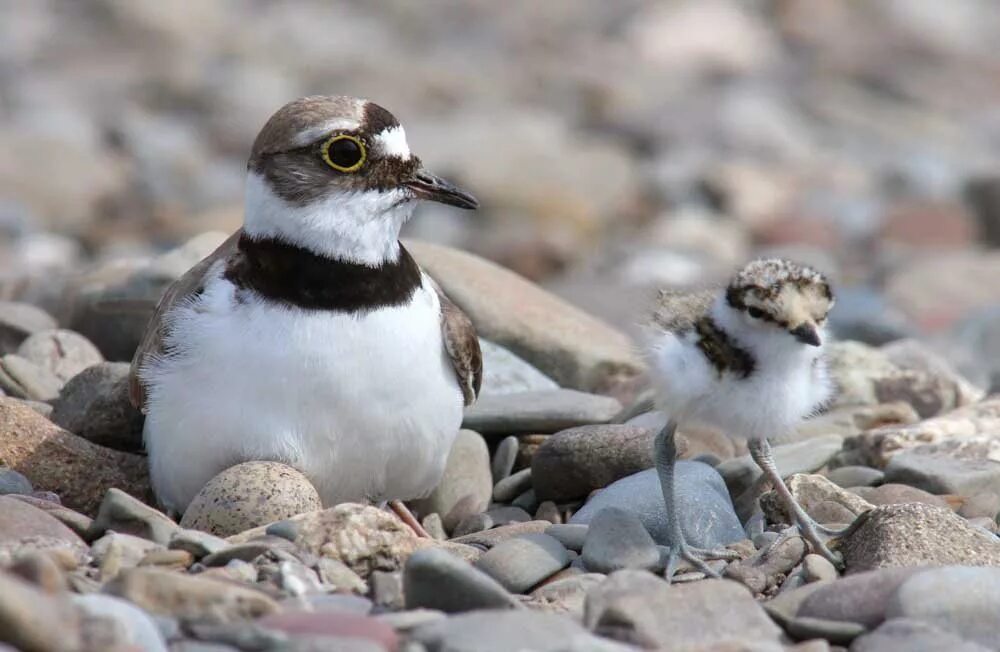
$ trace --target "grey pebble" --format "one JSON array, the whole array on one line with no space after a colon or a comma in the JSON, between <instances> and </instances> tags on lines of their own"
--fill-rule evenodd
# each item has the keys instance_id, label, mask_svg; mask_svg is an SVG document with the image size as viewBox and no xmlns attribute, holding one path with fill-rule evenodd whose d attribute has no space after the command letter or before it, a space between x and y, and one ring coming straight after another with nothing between
<instances>
[{"instance_id":1,"label":"grey pebble","mask_svg":"<svg viewBox=\"0 0 1000 652\"><path fill-rule=\"evenodd\" d=\"M408 560L403 573L403 584L407 609L422 608L434 609L449 613L456 613L478 609L508 609L521 607L519 601L493 578L466 562L440 549L429 548L416 551Z\"/></svg>"},{"instance_id":2,"label":"grey pebble","mask_svg":"<svg viewBox=\"0 0 1000 652\"><path fill-rule=\"evenodd\" d=\"M565 547L554 537L541 533L530 533L503 541L489 550L476 561L475 566L495 579L512 593L524 593L543 580L569 565L570 560Z\"/></svg>"},{"instance_id":3,"label":"grey pebble","mask_svg":"<svg viewBox=\"0 0 1000 652\"><path fill-rule=\"evenodd\" d=\"M0 495L14 494L23 495L29 495L33 493L33 488L29 480L22 474L12 469L5 467L0 467Z\"/></svg>"},{"instance_id":4,"label":"grey pebble","mask_svg":"<svg viewBox=\"0 0 1000 652\"><path fill-rule=\"evenodd\" d=\"M598 512L591 521L582 550L583 563L589 571L607 574L622 569L640 569L654 571L662 569L660 550L639 519L635 514L618 508L609 507Z\"/></svg>"},{"instance_id":5,"label":"grey pebble","mask_svg":"<svg viewBox=\"0 0 1000 652\"><path fill-rule=\"evenodd\" d=\"M271 524L265 529L265 534L278 537L294 542L299 534L299 527L297 523L291 520L286 519Z\"/></svg>"},{"instance_id":6,"label":"grey pebble","mask_svg":"<svg viewBox=\"0 0 1000 652\"><path fill-rule=\"evenodd\" d=\"M493 490L493 499L497 502L510 502L518 496L528 490L532 488L531 468L525 468L497 482Z\"/></svg>"},{"instance_id":7,"label":"grey pebble","mask_svg":"<svg viewBox=\"0 0 1000 652\"><path fill-rule=\"evenodd\" d=\"M567 549L579 552L582 550L589 526L584 524L554 524L546 529L545 533L559 540Z\"/></svg>"},{"instance_id":8,"label":"grey pebble","mask_svg":"<svg viewBox=\"0 0 1000 652\"><path fill-rule=\"evenodd\" d=\"M855 465L850 465L836 468L828 472L825 476L832 482L843 488L848 488L860 486L877 486L883 482L885 475L883 471L870 467Z\"/></svg>"},{"instance_id":9,"label":"grey pebble","mask_svg":"<svg viewBox=\"0 0 1000 652\"><path fill-rule=\"evenodd\" d=\"M498 483L508 477L511 473L515 464L519 448L519 442L516 436L507 436L497 446L492 459L491 468L494 484Z\"/></svg>"},{"instance_id":10,"label":"grey pebble","mask_svg":"<svg viewBox=\"0 0 1000 652\"><path fill-rule=\"evenodd\" d=\"M527 513L533 513L537 510L539 503L536 495L533 489L529 489L516 497L511 504L512 506L521 508Z\"/></svg>"}]
</instances>

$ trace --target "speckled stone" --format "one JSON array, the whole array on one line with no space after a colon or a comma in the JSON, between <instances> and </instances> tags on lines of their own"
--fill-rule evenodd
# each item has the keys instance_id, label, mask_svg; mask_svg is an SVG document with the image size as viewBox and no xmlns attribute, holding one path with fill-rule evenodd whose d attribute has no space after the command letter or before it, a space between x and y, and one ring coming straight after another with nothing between
<instances>
[{"instance_id":1,"label":"speckled stone","mask_svg":"<svg viewBox=\"0 0 1000 652\"><path fill-rule=\"evenodd\" d=\"M34 333L21 344L17 351L19 355L49 370L63 381L67 381L88 367L103 362L104 359L100 352L87 338L73 331L62 329L51 329Z\"/></svg>"},{"instance_id":2,"label":"speckled stone","mask_svg":"<svg viewBox=\"0 0 1000 652\"><path fill-rule=\"evenodd\" d=\"M317 491L303 474L289 466L275 462L247 462L229 468L212 478L193 499L180 523L182 527L205 531L220 536L230 536L256 527L283 520L301 513L321 510L322 503Z\"/></svg>"}]
</instances>

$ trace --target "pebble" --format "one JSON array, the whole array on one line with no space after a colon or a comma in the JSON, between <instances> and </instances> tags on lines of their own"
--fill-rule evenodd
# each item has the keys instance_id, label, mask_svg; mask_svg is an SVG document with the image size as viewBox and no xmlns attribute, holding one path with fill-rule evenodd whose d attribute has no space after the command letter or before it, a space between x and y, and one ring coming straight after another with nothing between
<instances>
[{"instance_id":1,"label":"pebble","mask_svg":"<svg viewBox=\"0 0 1000 652\"><path fill-rule=\"evenodd\" d=\"M448 536L441 517L437 512L426 515L421 521L421 525L432 538L438 540L446 540Z\"/></svg>"},{"instance_id":2,"label":"pebble","mask_svg":"<svg viewBox=\"0 0 1000 652\"><path fill-rule=\"evenodd\" d=\"M832 470L826 473L826 477L835 484L843 488L858 487L858 486L871 487L882 484L885 475L883 471L869 467L861 466L844 466Z\"/></svg>"},{"instance_id":3,"label":"pebble","mask_svg":"<svg viewBox=\"0 0 1000 652\"><path fill-rule=\"evenodd\" d=\"M570 559L564 546L552 536L542 533L530 533L508 539L495 545L476 561L475 566L492 577L512 593L524 593L547 578L569 565Z\"/></svg>"},{"instance_id":4,"label":"pebble","mask_svg":"<svg viewBox=\"0 0 1000 652\"><path fill-rule=\"evenodd\" d=\"M534 455L531 468L535 492L543 500L562 501L585 497L594 490L603 488L617 480L654 466L653 442L655 432L646 429L625 425L610 424L573 428L562 431L548 438Z\"/></svg>"},{"instance_id":5,"label":"pebble","mask_svg":"<svg viewBox=\"0 0 1000 652\"><path fill-rule=\"evenodd\" d=\"M530 391L558 389L558 384L536 368L504 347L487 340L480 339L480 345L483 357L483 379L480 396Z\"/></svg>"},{"instance_id":6,"label":"pebble","mask_svg":"<svg viewBox=\"0 0 1000 652\"><path fill-rule=\"evenodd\" d=\"M368 652L397 650L399 646L399 638L390 625L368 616L334 611L318 612L292 611L267 615L254 624L266 631L285 633L294 643L301 643L303 647L289 646L293 649L319 650L336 650L346 652Z\"/></svg>"},{"instance_id":7,"label":"pebble","mask_svg":"<svg viewBox=\"0 0 1000 652\"><path fill-rule=\"evenodd\" d=\"M887 618L910 618L930 624L991 649L1000 649L1000 569L976 567L946 567L927 570L905 580L889 599L885 610Z\"/></svg>"},{"instance_id":8,"label":"pebble","mask_svg":"<svg viewBox=\"0 0 1000 652\"><path fill-rule=\"evenodd\" d=\"M405 604L404 598L402 573L397 572L374 571L369 579L373 602L379 606L394 610L403 609Z\"/></svg>"},{"instance_id":9,"label":"pebble","mask_svg":"<svg viewBox=\"0 0 1000 652\"><path fill-rule=\"evenodd\" d=\"M7 394L16 398L42 402L54 400L59 394L64 382L47 369L16 354L8 354L0 358L0 388Z\"/></svg>"},{"instance_id":10,"label":"pebble","mask_svg":"<svg viewBox=\"0 0 1000 652\"><path fill-rule=\"evenodd\" d=\"M862 625L871 630L886 619L886 606L889 599L900 585L916 573L923 572L921 568L911 567L909 568L889 568L853 574L830 583L809 585L796 591L805 591L805 596L793 615L835 621L846 621Z\"/></svg>"},{"instance_id":11,"label":"pebble","mask_svg":"<svg viewBox=\"0 0 1000 652\"><path fill-rule=\"evenodd\" d=\"M798 442L773 446L774 459L781 476L785 478L797 473L814 473L823 467L842 448L843 438L837 435L827 435ZM740 457L724 461L715 468L722 476L733 496L739 496L749 489L761 477L762 472L748 454Z\"/></svg>"},{"instance_id":12,"label":"pebble","mask_svg":"<svg viewBox=\"0 0 1000 652\"><path fill-rule=\"evenodd\" d=\"M556 576L544 583L533 591L527 604L531 608L558 613L565 613L580 621L583 617L585 601L589 591L603 582L606 576L599 573L591 573L576 572L567 576Z\"/></svg>"},{"instance_id":13,"label":"pebble","mask_svg":"<svg viewBox=\"0 0 1000 652\"><path fill-rule=\"evenodd\" d=\"M260 591L232 584L180 573L150 568L126 569L104 588L108 594L123 598L151 613L175 617L184 620L218 623L225 623L254 618L279 610L277 603Z\"/></svg>"},{"instance_id":14,"label":"pebble","mask_svg":"<svg viewBox=\"0 0 1000 652\"><path fill-rule=\"evenodd\" d=\"M629 337L514 273L475 255L442 246L413 241L407 245L420 266L438 280L449 297L468 314L481 337L501 345L523 358L562 386L591 391L611 375L634 376L643 369ZM520 431L546 432L535 428L525 428ZM486 433L470 424L465 426ZM567 425L548 432L571 426Z\"/></svg>"},{"instance_id":15,"label":"pebble","mask_svg":"<svg viewBox=\"0 0 1000 652\"><path fill-rule=\"evenodd\" d=\"M946 508L950 505L944 498L937 496L918 488L896 483L888 483L877 487L851 487L851 491L873 505L887 505L905 503L919 503Z\"/></svg>"},{"instance_id":16,"label":"pebble","mask_svg":"<svg viewBox=\"0 0 1000 652\"><path fill-rule=\"evenodd\" d=\"M805 556L802 563L802 572L806 582L823 582L832 581L838 579L839 575L836 569L831 562L821 555L810 553Z\"/></svg>"},{"instance_id":17,"label":"pebble","mask_svg":"<svg viewBox=\"0 0 1000 652\"><path fill-rule=\"evenodd\" d=\"M403 576L406 605L408 609L422 608L439 610L449 614L478 609L511 609L520 607L520 602L497 581L482 571L442 550L426 549L415 552L407 561Z\"/></svg>"},{"instance_id":18,"label":"pebble","mask_svg":"<svg viewBox=\"0 0 1000 652\"><path fill-rule=\"evenodd\" d=\"M67 430L96 444L119 450L132 452L144 450L142 435L145 416L130 404L128 389L129 364L119 362L102 362L86 369L69 380L53 403L52 421Z\"/></svg>"},{"instance_id":19,"label":"pebble","mask_svg":"<svg viewBox=\"0 0 1000 652\"><path fill-rule=\"evenodd\" d=\"M223 539L202 531L179 528L172 533L167 548L187 551L193 555L196 559L200 559L208 555L217 553L228 547L229 543Z\"/></svg>"},{"instance_id":20,"label":"pebble","mask_svg":"<svg viewBox=\"0 0 1000 652\"><path fill-rule=\"evenodd\" d=\"M710 548L723 547L746 537L722 479L713 468L699 462L679 460L675 468L675 480L678 517L689 544L697 547ZM569 521L574 524L588 524L597 512L607 507L616 507L636 514L657 544L668 545L672 543L666 520L666 510L659 478L655 469L648 469L616 482L590 499Z\"/></svg>"},{"instance_id":21,"label":"pebble","mask_svg":"<svg viewBox=\"0 0 1000 652\"><path fill-rule=\"evenodd\" d=\"M34 547L67 547L77 551L86 551L86 545L78 535L54 517L31 505L10 496L0 496L0 558Z\"/></svg>"},{"instance_id":22,"label":"pebble","mask_svg":"<svg viewBox=\"0 0 1000 652\"><path fill-rule=\"evenodd\" d=\"M1000 566L1000 539L974 527L950 510L916 503L879 506L868 512L864 521L848 536L841 539L840 549L843 553L847 572L855 573L875 568L959 564Z\"/></svg>"},{"instance_id":23,"label":"pebble","mask_svg":"<svg viewBox=\"0 0 1000 652\"><path fill-rule=\"evenodd\" d=\"M925 453L915 450L902 452L893 456L885 470L885 478L886 482L910 485L934 494L955 494L970 496L983 491L1000 491L1000 463L990 459L972 459L956 457L945 453Z\"/></svg>"},{"instance_id":24,"label":"pebble","mask_svg":"<svg viewBox=\"0 0 1000 652\"><path fill-rule=\"evenodd\" d=\"M530 467L519 471L497 482L493 489L493 499L497 502L510 502L526 491L532 488L532 471Z\"/></svg>"},{"instance_id":25,"label":"pebble","mask_svg":"<svg viewBox=\"0 0 1000 652\"><path fill-rule=\"evenodd\" d=\"M786 479L786 485L798 503L808 514L821 523L850 523L859 515L874 507L858 495L840 487L821 475L796 474ZM760 505L768 521L772 523L791 523L792 521L776 492L772 490L761 496ZM831 515L841 517L830 520Z\"/></svg>"},{"instance_id":26,"label":"pebble","mask_svg":"<svg viewBox=\"0 0 1000 652\"><path fill-rule=\"evenodd\" d=\"M526 513L530 514L536 511L539 506L539 502L533 489L529 489L520 494L511 502L511 506L523 509Z\"/></svg>"},{"instance_id":27,"label":"pebble","mask_svg":"<svg viewBox=\"0 0 1000 652\"><path fill-rule=\"evenodd\" d=\"M8 496L38 508L55 518L75 532L79 537L85 537L92 524L92 519L82 514L51 501L35 497L16 494L8 494Z\"/></svg>"},{"instance_id":28,"label":"pebble","mask_svg":"<svg viewBox=\"0 0 1000 652\"><path fill-rule=\"evenodd\" d=\"M76 332L64 329L54 329L35 332L22 342L17 351L18 355L48 370L65 383L89 367L101 363L104 359L100 352L88 339Z\"/></svg>"},{"instance_id":29,"label":"pebble","mask_svg":"<svg viewBox=\"0 0 1000 652\"><path fill-rule=\"evenodd\" d=\"M88 539L95 539L109 530L144 538L166 546L179 528L177 524L160 512L122 491L113 488L108 491L88 532Z\"/></svg>"},{"instance_id":30,"label":"pebble","mask_svg":"<svg viewBox=\"0 0 1000 652\"><path fill-rule=\"evenodd\" d=\"M13 399L0 397L0 431L6 434L0 438L0 459L9 467L25 475L37 490L56 490L62 498L66 506L86 514L94 514L109 488L117 488L131 494L152 500L148 477L148 464L145 456L121 452L98 446L59 427Z\"/></svg>"},{"instance_id":31,"label":"pebble","mask_svg":"<svg viewBox=\"0 0 1000 652\"><path fill-rule=\"evenodd\" d=\"M61 596L50 596L18 577L5 573L0 573L0 641L11 644L16 649L58 652L79 649L81 639L80 616L70 603Z\"/></svg>"},{"instance_id":32,"label":"pebble","mask_svg":"<svg viewBox=\"0 0 1000 652\"><path fill-rule=\"evenodd\" d=\"M504 612L490 611L477 611L452 617L418 627L412 633L413 638L432 652L509 652L513 650L530 650L534 652L588 651L599 652L624 652L625 648L614 646L592 635L571 619L545 613L525 610Z\"/></svg>"},{"instance_id":33,"label":"pebble","mask_svg":"<svg viewBox=\"0 0 1000 652\"><path fill-rule=\"evenodd\" d=\"M345 564L338 560L327 557L321 557L317 563L317 570L320 580L325 584L332 586L337 590L362 594L367 593L368 589L366 582Z\"/></svg>"},{"instance_id":34,"label":"pebble","mask_svg":"<svg viewBox=\"0 0 1000 652\"><path fill-rule=\"evenodd\" d=\"M557 505L552 501L542 501L538 506L538 508L535 513L535 520L545 520L555 524L561 524L563 520L562 514Z\"/></svg>"},{"instance_id":35,"label":"pebble","mask_svg":"<svg viewBox=\"0 0 1000 652\"><path fill-rule=\"evenodd\" d=\"M582 560L588 570L607 574L617 570L628 569L638 569L656 571L662 569L661 555L658 547L637 516L633 513L618 508L608 507L599 511L591 520L582 550Z\"/></svg>"},{"instance_id":36,"label":"pebble","mask_svg":"<svg viewBox=\"0 0 1000 652\"><path fill-rule=\"evenodd\" d=\"M965 500L958 512L965 519L983 518L994 520L1000 511L1000 494L993 491L984 491L972 495Z\"/></svg>"},{"instance_id":37,"label":"pebble","mask_svg":"<svg viewBox=\"0 0 1000 652\"><path fill-rule=\"evenodd\" d=\"M494 485L510 475L514 467L517 457L519 446L518 438L514 436L508 436L501 440L497 446L492 459L491 468Z\"/></svg>"},{"instance_id":38,"label":"pebble","mask_svg":"<svg viewBox=\"0 0 1000 652\"><path fill-rule=\"evenodd\" d=\"M237 534L256 527L285 519L298 514L322 509L322 503L317 491L305 476L294 468L275 462L246 462L224 470L209 481L194 498L181 519L181 527L205 531L223 537Z\"/></svg>"},{"instance_id":39,"label":"pebble","mask_svg":"<svg viewBox=\"0 0 1000 652\"><path fill-rule=\"evenodd\" d=\"M421 514L438 513L443 518L445 531L453 531L458 524L460 514L451 512L460 500L465 499L468 503L465 508L473 512L479 512L485 510L489 503L493 487L489 453L486 442L481 435L470 430L460 430L452 446L441 481L428 497L414 502L412 507Z\"/></svg>"},{"instance_id":40,"label":"pebble","mask_svg":"<svg viewBox=\"0 0 1000 652\"><path fill-rule=\"evenodd\" d=\"M13 353L31 335L38 332L55 329L57 324L54 318L42 309L25 303L6 301L0 301L0 354Z\"/></svg>"},{"instance_id":41,"label":"pebble","mask_svg":"<svg viewBox=\"0 0 1000 652\"><path fill-rule=\"evenodd\" d=\"M129 602L108 595L90 594L91 595L73 596L73 602L90 616L110 619L120 626L124 632L124 643L144 652L167 652L166 642L162 636L156 624L149 615Z\"/></svg>"},{"instance_id":42,"label":"pebble","mask_svg":"<svg viewBox=\"0 0 1000 652\"><path fill-rule=\"evenodd\" d=\"M140 537L124 533L109 531L92 543L90 552L101 569L103 579L108 579L124 568L136 567L144 557L151 552L164 550L162 544Z\"/></svg>"},{"instance_id":43,"label":"pebble","mask_svg":"<svg viewBox=\"0 0 1000 652\"><path fill-rule=\"evenodd\" d=\"M782 632L756 602L746 588L734 581L712 579L673 586L654 576L634 571L619 571L608 576L604 583L589 593L586 600L584 623L596 633L627 642L641 642L643 647L658 649L726 649L728 645L736 649L778 644Z\"/></svg>"},{"instance_id":44,"label":"pebble","mask_svg":"<svg viewBox=\"0 0 1000 652\"><path fill-rule=\"evenodd\" d=\"M851 652L986 652L991 649L968 640L928 623L908 618L894 618L885 622L872 632L859 637L852 643Z\"/></svg>"},{"instance_id":45,"label":"pebble","mask_svg":"<svg viewBox=\"0 0 1000 652\"><path fill-rule=\"evenodd\" d=\"M725 568L724 576L740 582L755 594L761 594L766 590L779 584L784 577L803 560L807 551L804 540L799 537L790 537L759 551L747 559L731 563Z\"/></svg>"},{"instance_id":46,"label":"pebble","mask_svg":"<svg viewBox=\"0 0 1000 652\"><path fill-rule=\"evenodd\" d=\"M464 411L463 427L488 435L504 435L518 433L552 433L582 425L606 423L612 420L622 408L621 404L614 398L567 389L512 393L483 397Z\"/></svg>"},{"instance_id":47,"label":"pebble","mask_svg":"<svg viewBox=\"0 0 1000 652\"><path fill-rule=\"evenodd\" d=\"M568 549L578 552L582 550L589 527L587 524L555 524L545 528L545 533L555 538Z\"/></svg>"},{"instance_id":48,"label":"pebble","mask_svg":"<svg viewBox=\"0 0 1000 652\"><path fill-rule=\"evenodd\" d=\"M64 592L69 589L65 571L51 550L21 552L6 570L11 573L20 577L50 594L56 594ZM75 567L75 560L71 555L70 559Z\"/></svg>"},{"instance_id":49,"label":"pebble","mask_svg":"<svg viewBox=\"0 0 1000 652\"><path fill-rule=\"evenodd\" d=\"M33 488L29 480L23 475L12 469L0 466L0 495L16 494L29 495L33 492Z\"/></svg>"},{"instance_id":50,"label":"pebble","mask_svg":"<svg viewBox=\"0 0 1000 652\"><path fill-rule=\"evenodd\" d=\"M545 532L551 525L548 521L531 521L512 523L487 530L476 532L451 539L451 543L456 543L475 546L488 549L503 541L529 533Z\"/></svg>"}]
</instances>

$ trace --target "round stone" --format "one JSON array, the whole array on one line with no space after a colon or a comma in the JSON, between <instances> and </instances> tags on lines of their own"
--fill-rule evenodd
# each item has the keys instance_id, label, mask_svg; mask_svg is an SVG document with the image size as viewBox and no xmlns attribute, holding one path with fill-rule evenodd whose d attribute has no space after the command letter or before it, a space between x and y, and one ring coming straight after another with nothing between
<instances>
[{"instance_id":1,"label":"round stone","mask_svg":"<svg viewBox=\"0 0 1000 652\"><path fill-rule=\"evenodd\" d=\"M622 509L610 507L602 510L596 514L590 523L582 551L583 562L587 569L593 572L609 573L622 569L636 569L655 570L662 567L660 551L656 544L636 515Z\"/></svg>"},{"instance_id":2,"label":"round stone","mask_svg":"<svg viewBox=\"0 0 1000 652\"><path fill-rule=\"evenodd\" d=\"M570 561L566 548L555 538L543 533L531 533L505 540L486 552L476 563L476 567L490 575L510 591L516 593L524 593L543 580L551 576L568 565Z\"/></svg>"},{"instance_id":3,"label":"round stone","mask_svg":"<svg viewBox=\"0 0 1000 652\"><path fill-rule=\"evenodd\" d=\"M209 532L218 536L229 536L256 527L283 520L301 513L322 509L322 503L317 491L305 476L294 468L275 462L248 462L228 468L211 479L194 498L181 521L182 527Z\"/></svg>"}]
</instances>

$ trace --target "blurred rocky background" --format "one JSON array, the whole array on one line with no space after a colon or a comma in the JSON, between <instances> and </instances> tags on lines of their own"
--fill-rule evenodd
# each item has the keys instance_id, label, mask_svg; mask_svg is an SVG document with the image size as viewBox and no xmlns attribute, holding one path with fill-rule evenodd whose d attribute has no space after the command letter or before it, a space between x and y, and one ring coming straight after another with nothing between
<instances>
[{"instance_id":1,"label":"blurred rocky background","mask_svg":"<svg viewBox=\"0 0 1000 652\"><path fill-rule=\"evenodd\" d=\"M245 160L253 137L271 112L291 98L313 93L363 95L387 106L406 124L412 148L436 171L457 178L479 195L484 207L475 215L424 205L408 228L409 235L466 249L507 265L619 327L630 328L650 288L716 282L750 255L777 252L817 264L836 277L841 299L832 319L839 334L879 344L911 334L924 337L982 386L1000 385L1000 285L988 281L1000 272L1000 61L1000 6L989 0L890 0L874 3L804 0L661 2L639 1L367 2L216 0L3 0L0 4L0 270L4 298L37 302L65 321L67 282L83 273L110 275L208 230L230 231L239 225ZM127 352L101 345L111 358L128 358ZM76 318L69 321L99 342Z\"/></svg>"}]
</instances>

